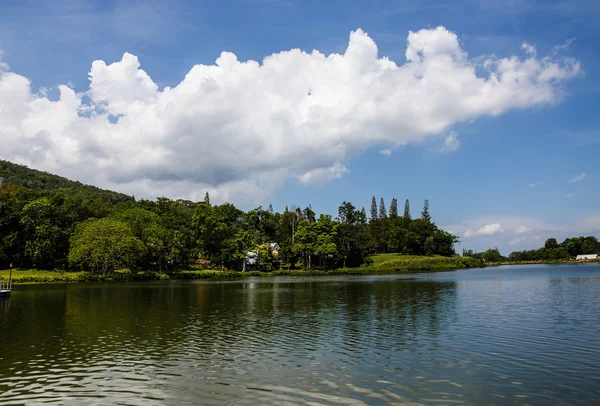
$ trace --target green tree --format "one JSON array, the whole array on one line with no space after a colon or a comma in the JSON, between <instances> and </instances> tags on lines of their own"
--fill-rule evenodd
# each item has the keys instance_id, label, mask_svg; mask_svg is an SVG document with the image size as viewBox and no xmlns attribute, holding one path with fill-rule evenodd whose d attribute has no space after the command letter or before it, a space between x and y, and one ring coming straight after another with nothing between
<instances>
[{"instance_id":1,"label":"green tree","mask_svg":"<svg viewBox=\"0 0 600 406\"><path fill-rule=\"evenodd\" d=\"M403 216L404 219L408 221L411 220L410 205L409 201L410 200L406 199L405 204Z\"/></svg>"},{"instance_id":2,"label":"green tree","mask_svg":"<svg viewBox=\"0 0 600 406\"><path fill-rule=\"evenodd\" d=\"M56 224L56 216L51 201L45 197L32 201L24 206L21 215L21 223L25 236L25 253L37 267L44 268L51 268L55 265L55 261L57 256L57 244L61 234L61 230Z\"/></svg>"},{"instance_id":3,"label":"green tree","mask_svg":"<svg viewBox=\"0 0 600 406\"><path fill-rule=\"evenodd\" d=\"M431 222L431 217L429 213L429 203L428 199L425 199L424 204L423 210L421 214L421 219L426 222L429 223Z\"/></svg>"},{"instance_id":4,"label":"green tree","mask_svg":"<svg viewBox=\"0 0 600 406\"><path fill-rule=\"evenodd\" d=\"M557 240L554 238L550 238L545 241L545 243L544 248L549 249L555 249L559 248L559 246Z\"/></svg>"},{"instance_id":5,"label":"green tree","mask_svg":"<svg viewBox=\"0 0 600 406\"><path fill-rule=\"evenodd\" d=\"M91 219L81 223L77 226L71 240L71 246L69 254L69 262L74 266L95 271L101 271L104 276L110 270L121 267L131 267L144 253L145 246L140 239L134 236L132 231L125 223L109 218L104 218L99 220Z\"/></svg>"},{"instance_id":6,"label":"green tree","mask_svg":"<svg viewBox=\"0 0 600 406\"><path fill-rule=\"evenodd\" d=\"M316 229L316 223L304 219L299 222L297 231L295 236L294 247L294 252L301 254L307 271L310 271L312 257L315 253L317 248L318 236Z\"/></svg>"},{"instance_id":7,"label":"green tree","mask_svg":"<svg viewBox=\"0 0 600 406\"><path fill-rule=\"evenodd\" d=\"M383 219L387 218L387 213L383 197L381 197L380 199L379 212L379 216L378 214L379 219Z\"/></svg>"},{"instance_id":8,"label":"green tree","mask_svg":"<svg viewBox=\"0 0 600 406\"><path fill-rule=\"evenodd\" d=\"M371 207L370 212L370 222L373 222L377 220L378 218L378 211L377 204L375 196L373 196L372 199Z\"/></svg>"},{"instance_id":9,"label":"green tree","mask_svg":"<svg viewBox=\"0 0 600 406\"><path fill-rule=\"evenodd\" d=\"M205 193L204 202L205 203L209 206L211 206L209 193L208 191Z\"/></svg>"},{"instance_id":10,"label":"green tree","mask_svg":"<svg viewBox=\"0 0 600 406\"><path fill-rule=\"evenodd\" d=\"M397 218L398 216L398 209L397 200L396 198L392 198L392 199L389 210L389 217L392 218Z\"/></svg>"}]
</instances>

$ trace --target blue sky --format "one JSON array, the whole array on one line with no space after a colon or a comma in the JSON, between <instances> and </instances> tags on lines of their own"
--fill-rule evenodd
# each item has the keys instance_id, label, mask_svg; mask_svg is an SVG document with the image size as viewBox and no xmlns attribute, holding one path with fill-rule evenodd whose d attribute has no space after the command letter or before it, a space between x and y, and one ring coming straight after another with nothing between
<instances>
[{"instance_id":1,"label":"blue sky","mask_svg":"<svg viewBox=\"0 0 600 406\"><path fill-rule=\"evenodd\" d=\"M0 106L13 98L27 104L28 113L0 114L0 157L84 181L136 194L136 196L200 197L208 188L217 200L228 200L247 208L258 204L271 204L280 211L287 205L312 205L317 211L334 214L344 199L368 210L372 195L411 201L413 214L419 213L424 199L428 197L434 220L461 237L462 246L479 250L496 245L506 254L516 249L539 247L547 237L600 233L599 181L600 119L597 113L600 93L599 21L600 3L595 1L476 1L463 2L241 0L228 2L159 1L3 1L0 7L0 74L4 73L5 89L14 86L13 93L0 91ZM343 119L333 122L306 118L302 127L277 121L274 105L285 102L287 90L281 88L299 82L313 84L318 94L318 79L312 79L327 68L299 64L308 73L304 76L282 61L277 81L263 71L259 80L238 74L248 91L239 96L240 105L228 106L227 100L237 100L234 86L210 102L224 104L216 113L203 106L201 99L189 99L179 94L168 99L178 115L147 118L154 124L141 130L135 122L119 132L107 123L50 124L48 117L67 117L68 89L62 97L58 85L68 85L83 106L90 105L90 114L105 112L113 124L126 125L128 117L135 117L129 106L152 98L166 87L177 88L195 65L213 65L224 50L236 55L238 61L256 60L296 48L309 52L345 54L351 32L361 28L377 46L379 58L386 56L400 67L405 64L408 32L421 33L414 43L441 44L455 36L467 58L453 54L456 69L472 66L479 77L487 77L483 60L528 57L548 68L547 73L529 73L532 84L551 71L548 64L555 63L564 70L554 74L544 86L511 90L515 93L495 107L448 112L445 104L439 127L435 111L412 122L410 115L395 122L394 103L412 103L398 90L391 102L381 102L376 110L389 112L378 121L383 125L367 120L349 122L356 129L341 130ZM257 119L252 130L268 140L255 143L248 134L249 117L254 115L252 99L247 98L266 87L273 95L256 102L257 113L273 109L273 113ZM467 85L454 93L437 93L435 87L423 96L468 98ZM25 97L13 73L31 81L31 94ZM271 131L284 128L273 138L277 148L265 150L260 142L268 142ZM121 160L106 158L121 144L124 156L141 155ZM136 60L123 58L125 52L136 56L146 76L136 75ZM511 101L520 95L532 93L521 105ZM127 135L132 131L141 131L135 145ZM535 99L536 93L551 92L551 98ZM521 47L525 43L535 46L535 54ZM323 87L337 75L322 77ZM452 79L437 71L435 80ZM359 90L339 99L358 98ZM355 83L343 82L335 89L350 87ZM205 123L219 122L219 131ZM348 77L356 83L367 76ZM362 33L355 41L364 45ZM188 112L182 106L198 106ZM373 100L382 100L381 90ZM93 65L94 61L104 61L105 65ZM434 31L442 25L448 31ZM519 72L528 72L524 63Z\"/></svg>"}]
</instances>

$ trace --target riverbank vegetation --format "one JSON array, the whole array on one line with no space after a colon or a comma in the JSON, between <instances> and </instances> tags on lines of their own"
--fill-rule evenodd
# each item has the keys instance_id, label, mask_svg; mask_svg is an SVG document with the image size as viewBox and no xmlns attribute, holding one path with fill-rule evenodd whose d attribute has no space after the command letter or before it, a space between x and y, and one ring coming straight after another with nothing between
<instances>
[{"instance_id":1,"label":"riverbank vegetation","mask_svg":"<svg viewBox=\"0 0 600 406\"><path fill-rule=\"evenodd\" d=\"M519 264L554 263L561 263L573 261L579 255L600 254L600 244L597 238L593 236L566 238L563 242L559 243L555 238L550 238L546 240L544 246L538 249L519 251L515 251L504 257L497 248L489 249L481 253L477 253L470 250L463 250L463 256L479 259L488 264Z\"/></svg>"},{"instance_id":2,"label":"riverbank vegetation","mask_svg":"<svg viewBox=\"0 0 600 406\"><path fill-rule=\"evenodd\" d=\"M12 273L13 280L17 283L48 283L115 282L167 280L218 279L230 279L244 277L300 276L335 275L358 275L400 273L436 272L479 267L485 266L482 261L472 258L456 256L451 257L435 256L409 256L397 254L380 254L371 257L372 261L369 265L360 267L317 270L291 269L281 269L270 271L263 271L255 270L243 272L229 270L207 269L192 267L167 273L160 273L156 271L117 270L104 274L100 272L77 271L65 272L49 270L25 269L15 269ZM0 274L0 280L9 278L10 270L2 270Z\"/></svg>"},{"instance_id":3,"label":"riverbank vegetation","mask_svg":"<svg viewBox=\"0 0 600 406\"><path fill-rule=\"evenodd\" d=\"M349 202L342 202L335 217L327 214L317 215L311 207L285 207L284 212L277 212L270 206L243 211L229 203L212 205L208 192L201 202L163 198L136 201L133 197L88 186L49 174L6 162L0 162L0 269L11 266L36 270L62 270L52 275L20 275L24 278L54 278L58 281L120 279L131 280L148 278L167 273L175 278L221 276L224 270L260 272L266 274L281 272L337 272L351 268L365 272L452 269L470 266L471 262L455 257L454 244L458 242L457 237L437 227L431 217L427 199L418 218L412 218L409 200L405 201L403 215L398 214L398 200L393 198L388 211L383 198L378 201L373 197L369 217L364 207L360 209ZM372 254L404 254L378 263L380 257L371 258ZM192 266L204 269L187 271ZM113 272L118 269L131 270L126 272Z\"/></svg>"}]
</instances>

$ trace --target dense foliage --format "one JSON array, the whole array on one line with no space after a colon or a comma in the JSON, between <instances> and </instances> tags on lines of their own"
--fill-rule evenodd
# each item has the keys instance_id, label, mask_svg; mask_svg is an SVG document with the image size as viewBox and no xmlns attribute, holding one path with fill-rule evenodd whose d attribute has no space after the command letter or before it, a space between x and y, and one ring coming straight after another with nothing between
<instances>
[{"instance_id":1,"label":"dense foliage","mask_svg":"<svg viewBox=\"0 0 600 406\"><path fill-rule=\"evenodd\" d=\"M112 203L133 200L131 196L113 191L105 190L89 185L85 185L79 182L69 180L69 179L45 172L32 169L25 166L16 164L6 161L0 160L0 184L17 185L36 190L67 191L75 191L79 190L83 191L87 194Z\"/></svg>"},{"instance_id":2,"label":"dense foliage","mask_svg":"<svg viewBox=\"0 0 600 406\"><path fill-rule=\"evenodd\" d=\"M207 268L272 271L283 268L290 269L323 270L366 265L370 254L392 252L419 255L453 256L456 237L438 228L431 220L427 200L420 219L411 219L407 200L403 217L398 216L397 200L393 199L388 213L382 198L378 207L374 197L370 220L364 208L359 210L349 202L341 203L336 217L324 214L318 215L310 208L286 207L283 213L275 212L272 207L243 211L228 203L212 206L208 192L202 202L159 198L155 201L120 198L118 194L80 185L62 178L3 162L3 182L0 186L0 270L10 265L39 269L63 269L91 271L101 275L118 268L170 272L195 264Z\"/></svg>"},{"instance_id":3,"label":"dense foliage","mask_svg":"<svg viewBox=\"0 0 600 406\"><path fill-rule=\"evenodd\" d=\"M546 261L554 261L569 260L578 255L591 254L600 254L600 244L597 238L593 236L566 238L561 244L554 238L547 239L543 247L536 249L520 251L514 251L507 257L502 256L497 248L487 250L481 253L476 253L471 250L463 250L463 256L467 256L482 259L487 262L523 262Z\"/></svg>"}]
</instances>

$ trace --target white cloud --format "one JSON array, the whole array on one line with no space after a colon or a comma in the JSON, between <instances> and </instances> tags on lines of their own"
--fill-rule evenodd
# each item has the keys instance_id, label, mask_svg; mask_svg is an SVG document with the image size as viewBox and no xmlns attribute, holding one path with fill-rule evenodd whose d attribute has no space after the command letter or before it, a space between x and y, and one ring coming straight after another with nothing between
<instances>
[{"instance_id":1,"label":"white cloud","mask_svg":"<svg viewBox=\"0 0 600 406\"><path fill-rule=\"evenodd\" d=\"M526 186L529 188L533 188L537 187L544 184L542 183L544 182L539 182L537 183L531 183Z\"/></svg>"},{"instance_id":2,"label":"white cloud","mask_svg":"<svg viewBox=\"0 0 600 406\"><path fill-rule=\"evenodd\" d=\"M564 196L567 198L572 198L576 196L576 194L574 193L569 193Z\"/></svg>"},{"instance_id":3,"label":"white cloud","mask_svg":"<svg viewBox=\"0 0 600 406\"><path fill-rule=\"evenodd\" d=\"M594 235L600 238L600 213L596 212L582 214L577 218L559 224L546 222L535 218L519 216L505 216L499 215L474 218L460 224L448 225L442 225L441 228L447 230L452 229L455 235L462 235L466 237L461 245L464 247L479 250L484 250L491 247L498 246L505 255L515 249L531 249L540 247L540 242L548 238L556 238L559 242L568 237L583 235ZM478 233L471 230L480 230L484 227L497 223L501 224L504 231L491 236L483 234L479 235L472 235ZM469 232L469 236L463 235Z\"/></svg>"},{"instance_id":4,"label":"white cloud","mask_svg":"<svg viewBox=\"0 0 600 406\"><path fill-rule=\"evenodd\" d=\"M569 182L572 183L578 182L584 180L587 176L586 172L582 172L581 174L577 175L570 180Z\"/></svg>"},{"instance_id":5,"label":"white cloud","mask_svg":"<svg viewBox=\"0 0 600 406\"><path fill-rule=\"evenodd\" d=\"M323 184L328 182L334 179L341 178L345 174L349 173L348 169L339 162L328 168L317 168L309 171L305 173L299 178L302 183L307 184L311 183L316 184Z\"/></svg>"},{"instance_id":6,"label":"white cloud","mask_svg":"<svg viewBox=\"0 0 600 406\"><path fill-rule=\"evenodd\" d=\"M574 37L565 41L565 43L553 47L553 51L556 52L558 52L566 49L578 38Z\"/></svg>"},{"instance_id":7,"label":"white cloud","mask_svg":"<svg viewBox=\"0 0 600 406\"><path fill-rule=\"evenodd\" d=\"M573 59L537 58L528 47L526 57L488 58L480 65L481 58L469 58L461 48L457 35L441 27L408 33L406 63L399 66L385 57L379 57L376 43L362 30L352 32L344 54L325 55L315 50L309 53L294 49L266 56L261 63L253 61L240 62L233 53L223 52L213 65L195 65L178 85L161 89L140 66L137 56L126 53L121 60L110 64L95 60L89 73L90 89L80 94L67 86L59 86L60 97L57 101L32 90L30 80L11 71L0 70L0 157L83 181L145 197L165 196L201 199L207 189L213 192L214 199L246 204L262 202L289 179L298 179L303 183L322 182L343 176L347 171L343 164L346 159L367 149L384 145L402 145L438 135L456 123L502 114L509 110L557 103L561 97L561 83L579 74L579 63Z\"/></svg>"},{"instance_id":8,"label":"white cloud","mask_svg":"<svg viewBox=\"0 0 600 406\"><path fill-rule=\"evenodd\" d=\"M488 236L493 235L504 232L504 230L499 223L485 225L480 228L476 231L468 230L464 233L464 238L469 238L479 236Z\"/></svg>"},{"instance_id":9,"label":"white cloud","mask_svg":"<svg viewBox=\"0 0 600 406\"><path fill-rule=\"evenodd\" d=\"M459 147L461 142L457 139L458 135L455 131L451 131L450 134L445 137L444 143L441 147L440 152L451 152L456 151Z\"/></svg>"},{"instance_id":10,"label":"white cloud","mask_svg":"<svg viewBox=\"0 0 600 406\"><path fill-rule=\"evenodd\" d=\"M513 239L508 242L509 245L515 245L520 243L528 239L526 238L528 237L521 237Z\"/></svg>"},{"instance_id":11,"label":"white cloud","mask_svg":"<svg viewBox=\"0 0 600 406\"><path fill-rule=\"evenodd\" d=\"M522 49L529 55L533 57L535 57L537 52L534 46L525 42L525 43L522 44Z\"/></svg>"},{"instance_id":12,"label":"white cloud","mask_svg":"<svg viewBox=\"0 0 600 406\"><path fill-rule=\"evenodd\" d=\"M379 151L380 154L386 156L391 156L392 152L392 149L383 149Z\"/></svg>"},{"instance_id":13,"label":"white cloud","mask_svg":"<svg viewBox=\"0 0 600 406\"><path fill-rule=\"evenodd\" d=\"M517 228L515 231L516 234L524 234L529 233L533 230L531 228L523 225L522 225L518 227Z\"/></svg>"},{"instance_id":14,"label":"white cloud","mask_svg":"<svg viewBox=\"0 0 600 406\"><path fill-rule=\"evenodd\" d=\"M2 71L6 71L9 69L9 65L6 63L2 61L2 58L3 52L4 51L0 50L0 73L2 73Z\"/></svg>"}]
</instances>

